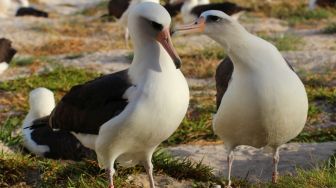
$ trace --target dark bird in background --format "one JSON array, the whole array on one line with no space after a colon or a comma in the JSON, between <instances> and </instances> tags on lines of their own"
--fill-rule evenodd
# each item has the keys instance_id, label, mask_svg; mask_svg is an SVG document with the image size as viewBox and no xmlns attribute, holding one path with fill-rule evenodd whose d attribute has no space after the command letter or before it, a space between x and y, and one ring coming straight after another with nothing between
<instances>
[{"instance_id":1,"label":"dark bird in background","mask_svg":"<svg viewBox=\"0 0 336 188\"><path fill-rule=\"evenodd\" d=\"M111 16L115 17L115 18L119 19L128 8L130 4L131 0L110 0L108 6L108 15Z\"/></svg>"},{"instance_id":2,"label":"dark bird in background","mask_svg":"<svg viewBox=\"0 0 336 188\"><path fill-rule=\"evenodd\" d=\"M34 8L32 7L22 7L18 9L16 13L16 16L30 16L39 17L43 17L47 18L49 16L48 13Z\"/></svg>"},{"instance_id":3,"label":"dark bird in background","mask_svg":"<svg viewBox=\"0 0 336 188\"><path fill-rule=\"evenodd\" d=\"M184 23L189 23L195 20L204 12L208 10L218 10L224 12L229 15L234 15L240 12L245 11L250 11L250 9L245 7L242 7L234 3L228 2L218 3L200 4L199 0L175 0L177 1L173 1L173 3L180 3L182 2L183 4L181 8L181 12Z\"/></svg>"},{"instance_id":4,"label":"dark bird in background","mask_svg":"<svg viewBox=\"0 0 336 188\"><path fill-rule=\"evenodd\" d=\"M196 15L194 16L198 17L204 12L208 10L219 10L229 15L233 15L239 12L244 11L250 11L251 9L244 7L242 7L234 3L229 2L225 2L223 3L213 3L205 5L200 5L195 7L191 10L191 14Z\"/></svg>"},{"instance_id":5,"label":"dark bird in background","mask_svg":"<svg viewBox=\"0 0 336 188\"><path fill-rule=\"evenodd\" d=\"M12 42L10 40L3 38L1 38L0 41L0 74L2 74L9 66L9 64L16 53L17 52L12 46Z\"/></svg>"},{"instance_id":6,"label":"dark bird in background","mask_svg":"<svg viewBox=\"0 0 336 188\"><path fill-rule=\"evenodd\" d=\"M164 6L164 8L168 11L171 16L172 17L173 17L177 16L180 12L181 8L183 4L183 2L177 3L172 4L172 3L167 2Z\"/></svg>"},{"instance_id":7,"label":"dark bird in background","mask_svg":"<svg viewBox=\"0 0 336 188\"><path fill-rule=\"evenodd\" d=\"M309 8L312 10L316 8L316 6L323 7L336 7L336 0L309 0Z\"/></svg>"}]
</instances>

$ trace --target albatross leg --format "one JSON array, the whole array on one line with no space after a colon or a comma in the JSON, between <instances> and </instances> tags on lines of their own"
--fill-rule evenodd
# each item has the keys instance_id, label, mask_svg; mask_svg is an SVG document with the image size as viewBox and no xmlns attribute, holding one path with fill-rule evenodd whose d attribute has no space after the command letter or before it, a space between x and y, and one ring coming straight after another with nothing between
<instances>
[{"instance_id":1,"label":"albatross leg","mask_svg":"<svg viewBox=\"0 0 336 188\"><path fill-rule=\"evenodd\" d=\"M279 149L278 147L274 149L273 156L273 168L272 179L272 183L277 183L278 175L278 169L277 169L279 161Z\"/></svg>"},{"instance_id":2,"label":"albatross leg","mask_svg":"<svg viewBox=\"0 0 336 188\"><path fill-rule=\"evenodd\" d=\"M113 167L112 165L112 167L108 169L109 182L110 182L109 188L114 188L113 180L113 176L115 172L115 171Z\"/></svg>"},{"instance_id":3,"label":"albatross leg","mask_svg":"<svg viewBox=\"0 0 336 188\"><path fill-rule=\"evenodd\" d=\"M130 48L129 45L129 39L130 35L129 37L129 31L127 27L125 29L124 37L127 49L128 48L129 49Z\"/></svg>"},{"instance_id":4,"label":"albatross leg","mask_svg":"<svg viewBox=\"0 0 336 188\"><path fill-rule=\"evenodd\" d=\"M232 184L231 179L231 173L232 165L234 158L234 153L232 149L230 149L229 152L229 154L227 158L228 166L228 185L225 187L230 188L231 188L231 182Z\"/></svg>"},{"instance_id":5,"label":"albatross leg","mask_svg":"<svg viewBox=\"0 0 336 188\"><path fill-rule=\"evenodd\" d=\"M150 188L155 188L155 184L153 176L153 165L151 161L152 155L151 153L147 158L146 156L146 160L144 162L144 164L143 164L146 170L148 177L150 185Z\"/></svg>"}]
</instances>

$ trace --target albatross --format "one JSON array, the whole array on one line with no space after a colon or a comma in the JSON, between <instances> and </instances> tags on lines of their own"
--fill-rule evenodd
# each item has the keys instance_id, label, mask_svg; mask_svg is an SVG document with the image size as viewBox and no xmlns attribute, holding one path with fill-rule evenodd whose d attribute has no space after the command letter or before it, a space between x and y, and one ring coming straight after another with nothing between
<instances>
[{"instance_id":1,"label":"albatross","mask_svg":"<svg viewBox=\"0 0 336 188\"><path fill-rule=\"evenodd\" d=\"M36 120L26 121L22 130L29 129L33 132L24 135L26 146L33 153L44 156L46 152L50 152L53 148L47 144L50 138L46 135L42 138L30 137L34 132L43 127L50 127L55 131L64 131L69 133L83 145L95 151L100 167L109 170L110 187L113 187L114 164L116 161L122 165L127 167L139 164L144 166L148 175L151 188L155 187L153 176L153 166L151 161L152 155L157 146L174 132L182 121L187 111L189 100L189 89L185 78L180 70L181 62L173 46L170 35L170 28L171 18L166 10L158 3L146 2L135 6L129 11L128 26L134 46L134 60L128 69L104 76L80 85L74 86L53 109L53 96L44 89L42 91L47 94L36 97L44 100L42 96L46 96L49 106L46 111L51 115L39 114L35 115ZM44 103L34 102L39 104L43 108ZM39 150L34 152L34 148Z\"/></svg>"},{"instance_id":2,"label":"albatross","mask_svg":"<svg viewBox=\"0 0 336 188\"><path fill-rule=\"evenodd\" d=\"M5 38L1 38L0 41L0 74L1 74L6 70L8 69L9 65L9 64L16 53L17 51L12 47L11 42L11 41Z\"/></svg>"},{"instance_id":3,"label":"albatross","mask_svg":"<svg viewBox=\"0 0 336 188\"><path fill-rule=\"evenodd\" d=\"M277 169L279 158L279 147L295 137L301 132L305 124L307 118L308 104L307 95L303 84L300 79L287 63L275 46L268 42L250 33L234 19L221 11L211 10L203 13L192 25L178 27L175 31L196 31L204 33L217 42L224 48L230 58L226 60L220 66L216 76L217 86L220 85L221 93L217 93L219 98L218 109L213 119L213 130L224 142L224 144L228 151L228 186L231 186L230 176L232 164L234 157L233 150L240 145L249 145L257 148L266 147L272 149L273 155L273 170L272 181L276 183L278 174Z\"/></svg>"}]
</instances>

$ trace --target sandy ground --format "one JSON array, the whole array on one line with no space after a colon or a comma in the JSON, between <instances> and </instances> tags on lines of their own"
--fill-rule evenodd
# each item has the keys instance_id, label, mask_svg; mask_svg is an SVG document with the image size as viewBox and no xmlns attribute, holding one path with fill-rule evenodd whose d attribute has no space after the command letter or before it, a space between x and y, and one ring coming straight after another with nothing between
<instances>
[{"instance_id":1,"label":"sandy ground","mask_svg":"<svg viewBox=\"0 0 336 188\"><path fill-rule=\"evenodd\" d=\"M294 175L297 168L306 169L310 169L316 167L330 157L336 151L336 142L326 142L324 143L314 143L310 144L306 143L291 143L283 145L280 150L280 160L278 169L281 175L290 174ZM272 169L272 155L267 150L259 149L247 146L240 146L234 151L235 157L233 165L232 175L235 177L246 178L249 180L254 182L259 181L267 181L271 179ZM213 167L215 173L219 176L227 176L227 152L222 145L206 145L202 146L198 145L180 145L182 146L172 147L167 149L175 156L182 157L188 157L197 162L201 161L205 164Z\"/></svg>"}]
</instances>

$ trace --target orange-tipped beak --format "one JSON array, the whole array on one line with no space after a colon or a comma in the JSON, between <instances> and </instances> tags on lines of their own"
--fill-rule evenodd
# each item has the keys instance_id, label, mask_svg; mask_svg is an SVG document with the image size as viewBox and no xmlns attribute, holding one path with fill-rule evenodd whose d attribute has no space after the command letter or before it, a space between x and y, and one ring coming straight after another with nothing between
<instances>
[{"instance_id":1,"label":"orange-tipped beak","mask_svg":"<svg viewBox=\"0 0 336 188\"><path fill-rule=\"evenodd\" d=\"M186 32L187 33L204 32L205 28L205 18L203 17L198 18L193 24L191 24L178 27L175 28L174 33L177 32L184 32L182 33Z\"/></svg>"},{"instance_id":2,"label":"orange-tipped beak","mask_svg":"<svg viewBox=\"0 0 336 188\"><path fill-rule=\"evenodd\" d=\"M181 60L176 51L173 45L171 38L169 29L164 29L157 35L156 39L164 48L170 56L174 62L175 65L178 70L181 66Z\"/></svg>"}]
</instances>

